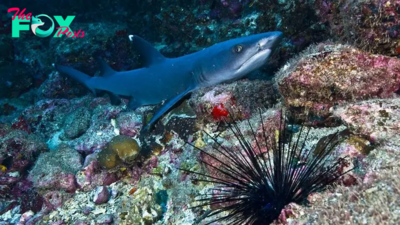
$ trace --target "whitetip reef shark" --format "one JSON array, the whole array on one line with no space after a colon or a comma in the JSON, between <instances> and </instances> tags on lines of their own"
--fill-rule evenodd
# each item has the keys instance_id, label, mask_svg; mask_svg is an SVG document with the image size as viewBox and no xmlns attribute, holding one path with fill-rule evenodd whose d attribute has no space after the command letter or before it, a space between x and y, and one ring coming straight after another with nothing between
<instances>
[{"instance_id":1,"label":"whitetip reef shark","mask_svg":"<svg viewBox=\"0 0 400 225\"><path fill-rule=\"evenodd\" d=\"M83 84L95 94L97 89L109 92L111 97L115 99L119 96L125 96L131 98L128 104L129 108L135 109L140 106L158 104L166 100L166 102L154 115L150 121L142 130L146 130L181 99L191 92L199 88L211 86L222 83L236 80L241 78L265 64L269 57L282 39L282 33L278 31L274 31L237 38L225 41L191 54L175 58L166 58L147 41L135 35L129 35L129 39L139 52L144 59L145 63L144 67L135 70L116 72L103 61L99 60L102 68L101 75L92 77L70 67L58 65L56 65L56 69L61 73L65 74Z\"/></svg>"}]
</instances>

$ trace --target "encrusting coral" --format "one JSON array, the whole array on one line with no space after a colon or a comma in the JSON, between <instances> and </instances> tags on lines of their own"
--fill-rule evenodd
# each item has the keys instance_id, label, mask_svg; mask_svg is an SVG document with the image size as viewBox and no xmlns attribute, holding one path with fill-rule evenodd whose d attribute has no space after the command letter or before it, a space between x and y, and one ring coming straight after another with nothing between
<instances>
[{"instance_id":1,"label":"encrusting coral","mask_svg":"<svg viewBox=\"0 0 400 225\"><path fill-rule=\"evenodd\" d=\"M396 91L400 89L400 59L379 55L373 55L350 46L345 45L321 44L315 46L311 46L298 57L293 59L285 66L280 70L276 76L276 81L280 92L284 98L285 105L294 110L299 112L297 116L301 116L304 119L310 116L316 120L313 122L324 123L331 114L330 109L336 105L359 100L365 100L373 98L388 98L393 96Z\"/></svg>"},{"instance_id":2,"label":"encrusting coral","mask_svg":"<svg viewBox=\"0 0 400 225\"><path fill-rule=\"evenodd\" d=\"M118 135L113 138L104 149L99 152L97 158L101 166L105 168L110 169L117 167L121 162L128 163L128 164L133 162L139 154L140 148L138 144L135 140L130 137L122 135Z\"/></svg>"}]
</instances>

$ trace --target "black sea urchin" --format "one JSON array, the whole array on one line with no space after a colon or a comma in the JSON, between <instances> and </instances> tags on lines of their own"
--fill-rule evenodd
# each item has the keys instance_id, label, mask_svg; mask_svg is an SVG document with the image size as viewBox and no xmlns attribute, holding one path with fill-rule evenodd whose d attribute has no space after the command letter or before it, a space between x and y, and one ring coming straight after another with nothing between
<instances>
[{"instance_id":1,"label":"black sea urchin","mask_svg":"<svg viewBox=\"0 0 400 225\"><path fill-rule=\"evenodd\" d=\"M262 127L261 141L249 123L253 145L248 141L236 123L229 123L229 128L238 141L239 146L231 148L224 147L213 138L215 144L213 153L200 149L201 153L207 156L208 160L201 159L204 164L219 175L204 174L186 170L199 178L195 180L213 183L215 187L206 194L200 196L196 200L199 204L193 208L210 206L211 210L208 215L208 224L219 221L228 224L250 224L254 225L269 224L278 218L283 208L290 203L307 204L307 198L311 193L323 190L350 170L343 171L343 167L347 163L345 158L341 158L333 151L338 142L337 134L330 136L309 150L306 146L309 129L301 127L296 138L288 129L288 125L280 115L279 129L272 139L268 135L261 114L260 116ZM267 146L267 152L260 155L261 144ZM217 163L221 166L215 166L210 163L210 159Z\"/></svg>"}]
</instances>

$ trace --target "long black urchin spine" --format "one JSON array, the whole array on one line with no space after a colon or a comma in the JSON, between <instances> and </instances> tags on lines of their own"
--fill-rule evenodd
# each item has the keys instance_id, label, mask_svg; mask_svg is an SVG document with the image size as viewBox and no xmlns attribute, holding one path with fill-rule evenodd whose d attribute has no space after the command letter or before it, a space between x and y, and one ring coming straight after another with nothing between
<instances>
[{"instance_id":1,"label":"long black urchin spine","mask_svg":"<svg viewBox=\"0 0 400 225\"><path fill-rule=\"evenodd\" d=\"M228 224L268 224L276 220L285 206L293 202L300 204L307 202L307 198L311 193L321 191L351 170L345 171L341 170L346 159L340 157L334 153L335 148L339 142L337 135L333 135L319 147L314 146L310 149L306 148L310 130L301 126L296 138L294 133L289 131L288 126L284 119L283 113L281 111L279 124L275 134L268 134L264 119L260 112L261 134L261 141L257 138L259 134L255 131L251 123L247 121L251 140L255 147L249 142L237 123L228 123L228 128L239 144L229 148L225 147L210 135L206 133L214 142L212 151L196 148L205 156L221 166L216 166L204 159L199 160L217 175L211 175L194 171L182 170L196 176L196 180L211 183L215 185L209 192L196 198L198 204L195 208L210 206L213 210L205 217L209 218L207 224L219 221L224 221ZM260 153L263 145L267 149L264 154Z\"/></svg>"}]
</instances>

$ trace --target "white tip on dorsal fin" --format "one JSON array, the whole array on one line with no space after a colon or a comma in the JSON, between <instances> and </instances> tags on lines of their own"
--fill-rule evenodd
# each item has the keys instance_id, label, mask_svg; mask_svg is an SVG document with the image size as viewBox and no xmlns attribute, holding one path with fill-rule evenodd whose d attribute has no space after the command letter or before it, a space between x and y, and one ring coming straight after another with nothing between
<instances>
[{"instance_id":1,"label":"white tip on dorsal fin","mask_svg":"<svg viewBox=\"0 0 400 225\"><path fill-rule=\"evenodd\" d=\"M159 63L165 60L165 57L147 41L136 35L128 35L129 39L142 56L144 60L144 63L146 67L150 66L150 65Z\"/></svg>"}]
</instances>

